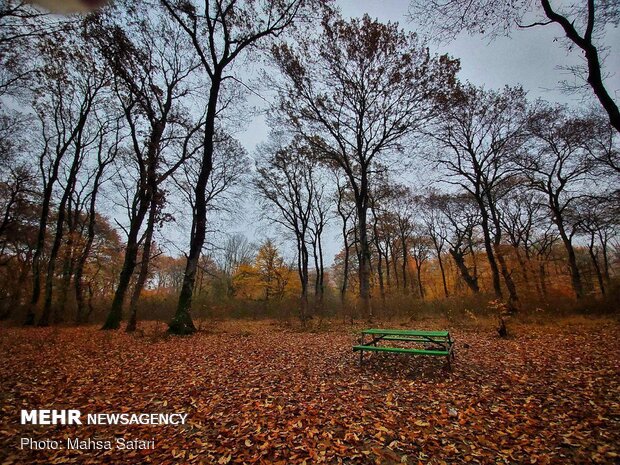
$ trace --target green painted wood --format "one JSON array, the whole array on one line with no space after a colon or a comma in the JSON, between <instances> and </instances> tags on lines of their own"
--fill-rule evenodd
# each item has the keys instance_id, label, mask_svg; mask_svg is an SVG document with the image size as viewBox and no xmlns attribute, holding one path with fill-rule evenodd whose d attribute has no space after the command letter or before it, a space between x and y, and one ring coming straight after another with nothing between
<instances>
[{"instance_id":1,"label":"green painted wood","mask_svg":"<svg viewBox=\"0 0 620 465\"><path fill-rule=\"evenodd\" d=\"M381 352L404 353L424 355L443 356L448 356L450 351L429 350L418 349L398 348L390 347L374 346L359 345L353 347L353 351L372 351Z\"/></svg>"},{"instance_id":2,"label":"green painted wood","mask_svg":"<svg viewBox=\"0 0 620 465\"><path fill-rule=\"evenodd\" d=\"M450 336L448 331L434 331L412 330L385 329L378 329L374 328L372 329L366 329L362 330L362 334L387 335L416 336L446 337Z\"/></svg>"},{"instance_id":3,"label":"green painted wood","mask_svg":"<svg viewBox=\"0 0 620 465\"><path fill-rule=\"evenodd\" d=\"M426 338L415 337L397 336L392 336L388 335L379 339L382 341L386 340L395 341L415 342L422 343L439 343L444 344L449 342L445 338L439 337L434 338L430 337L432 339Z\"/></svg>"}]
</instances>

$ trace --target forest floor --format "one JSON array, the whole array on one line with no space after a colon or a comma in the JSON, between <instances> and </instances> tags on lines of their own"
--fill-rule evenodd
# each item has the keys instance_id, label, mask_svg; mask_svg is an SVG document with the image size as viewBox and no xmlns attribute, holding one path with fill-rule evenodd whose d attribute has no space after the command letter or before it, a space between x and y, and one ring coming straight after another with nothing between
<instances>
[{"instance_id":1,"label":"forest floor","mask_svg":"<svg viewBox=\"0 0 620 465\"><path fill-rule=\"evenodd\" d=\"M407 324L416 329L449 329L457 341L455 365L449 373L440 359L389 354L372 355L360 368L357 354L350 350L357 338L354 327L333 325L323 331L305 332L274 322L241 321L205 323L205 330L189 338L166 337L163 325L151 324L145 331L132 335L89 328L0 328L0 464L71 463L225 464L229 463L310 464L320 463L373 464L511 463L522 464L620 463L620 324L611 320L578 319L554 324L512 324L510 338L499 339L491 326L448 327L445 322L428 320ZM188 413L187 425L171 426L20 426L20 409L79 409L84 417L89 413ZM33 439L98 438L156 439L154 450L20 450L20 437Z\"/></svg>"}]
</instances>

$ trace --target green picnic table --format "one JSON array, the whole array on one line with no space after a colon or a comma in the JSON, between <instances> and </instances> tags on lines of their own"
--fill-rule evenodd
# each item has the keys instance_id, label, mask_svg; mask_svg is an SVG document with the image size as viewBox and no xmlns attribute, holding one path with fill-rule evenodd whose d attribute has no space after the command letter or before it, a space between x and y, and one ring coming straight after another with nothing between
<instances>
[{"instance_id":1,"label":"green picnic table","mask_svg":"<svg viewBox=\"0 0 620 465\"><path fill-rule=\"evenodd\" d=\"M360 340L360 344L353 347L353 351L360 351L360 365L363 363L363 351L376 352L383 352L416 355L443 356L447 358L448 367L450 367L450 361L454 358L453 341L448 331L434 331L412 330L390 329L376 329L362 329ZM393 347L377 345L383 341L395 341L411 343L415 344L415 347ZM366 342L366 336L370 336L370 341Z\"/></svg>"}]
</instances>

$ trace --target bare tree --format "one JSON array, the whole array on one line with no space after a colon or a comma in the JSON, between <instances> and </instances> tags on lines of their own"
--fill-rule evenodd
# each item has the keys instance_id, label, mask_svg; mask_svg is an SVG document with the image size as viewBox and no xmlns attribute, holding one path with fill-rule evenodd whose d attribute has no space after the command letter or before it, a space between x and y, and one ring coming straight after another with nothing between
<instances>
[{"instance_id":1,"label":"bare tree","mask_svg":"<svg viewBox=\"0 0 620 465\"><path fill-rule=\"evenodd\" d=\"M450 196L443 196L435 199L437 206L441 211L445 221L444 226L440 231L444 234L443 238L448 246L448 251L452 257L462 278L473 293L477 294L480 290L477 273L475 267L474 234L481 221L479 207L469 193ZM473 273L467 265L466 260L467 256L471 256L474 264Z\"/></svg>"},{"instance_id":2,"label":"bare tree","mask_svg":"<svg viewBox=\"0 0 620 465\"><path fill-rule=\"evenodd\" d=\"M448 176L445 182L459 186L470 194L479 207L485 249L491 270L494 294L502 298L500 271L509 294L510 304L514 307L518 302L517 291L501 249L502 238L501 213L498 203L511 185L511 180L515 173L515 166L512 160L523 144L526 124L526 105L525 94L521 88L505 88L502 92L489 91L466 84L456 92L452 98L447 100L442 115L433 131L428 134L438 143L437 151L433 155L436 165L445 169Z\"/></svg>"},{"instance_id":3,"label":"bare tree","mask_svg":"<svg viewBox=\"0 0 620 465\"><path fill-rule=\"evenodd\" d=\"M562 107L549 107L540 109L530 118L529 131L532 137L532 145L529 150L523 153L519 159L519 163L523 169L530 186L544 194L546 207L551 215L566 251L573 290L577 298L583 297L583 286L573 243L574 237L578 233L579 219L575 209L579 199L584 197L589 189L594 191L588 181L593 170L595 160L588 148L592 141L592 134L586 121Z\"/></svg>"},{"instance_id":4,"label":"bare tree","mask_svg":"<svg viewBox=\"0 0 620 465\"><path fill-rule=\"evenodd\" d=\"M66 166L66 172L62 173L65 179L60 180L64 185L56 214L56 222L54 236L48 259L48 263L45 282L45 294L43 311L38 323L39 326L47 326L50 322L50 316L54 310L54 323L59 323L63 317L62 310L59 305L53 306L53 290L58 257L65 233L65 222L69 221L69 233L67 237L71 240L72 225L71 208L71 201L75 194L78 176L82 169L85 159L89 154L93 145L100 139L100 133L104 129L96 124L88 124L95 118L91 117L79 130L72 142L70 150L73 152L71 160ZM108 80L106 75L99 75L90 69L91 73L87 75L83 83L83 88L78 90L79 94L88 95L91 107L91 116L101 104L97 99ZM56 127L63 123L55 122ZM71 250L70 243L67 250Z\"/></svg>"},{"instance_id":5,"label":"bare tree","mask_svg":"<svg viewBox=\"0 0 620 465\"><path fill-rule=\"evenodd\" d=\"M84 293L84 274L86 265L90 257L95 237L98 217L97 208L100 189L106 179L105 177L106 172L113 163L118 153L122 135L121 130L121 124L118 120L110 125L108 130L114 134L112 138L107 137L106 131L100 131L97 147L97 164L91 175L90 190L85 200L88 204L88 210L85 216L84 224L86 231L82 231L84 238L84 244L77 258L74 274L74 287L77 307L76 314L76 324L86 323L88 314L87 303Z\"/></svg>"},{"instance_id":6,"label":"bare tree","mask_svg":"<svg viewBox=\"0 0 620 465\"><path fill-rule=\"evenodd\" d=\"M41 292L41 264L46 239L48 222L54 189L59 179L61 165L66 155L73 150L78 160L81 151L79 142L95 106L95 102L106 83L106 76L93 69L94 63L83 55L84 49L65 47L63 59L54 53L54 44L50 43L49 54L44 55L48 64L38 78L37 98L35 105L38 118L41 126L40 153L38 161L43 191L38 235L33 260L33 282L31 299L25 322L26 325L33 325ZM51 302L46 304L46 314L50 311ZM43 318L42 323L47 325L47 318ZM51 299L51 294L46 299Z\"/></svg>"},{"instance_id":7,"label":"bare tree","mask_svg":"<svg viewBox=\"0 0 620 465\"><path fill-rule=\"evenodd\" d=\"M278 119L307 140L322 161L342 171L354 196L357 218L357 234L359 242L359 270L360 296L366 317L372 318L370 283L371 273L371 250L368 231L368 213L373 172L376 162L401 149L405 138L423 126L435 113L434 99L453 83L459 63L446 57L432 56L415 35L405 33L395 24L383 24L366 17L346 21L336 16L327 16L323 22L323 30L319 36L309 35L299 38L296 45L283 45L274 49L275 60L286 79L279 87Z\"/></svg>"},{"instance_id":8,"label":"bare tree","mask_svg":"<svg viewBox=\"0 0 620 465\"><path fill-rule=\"evenodd\" d=\"M119 329L123 313L123 306L137 262L140 232L146 218L147 224L147 236L151 236L157 214L153 202L163 199L160 187L184 162L189 153L183 152L178 156L175 149L179 147L174 142L197 130L202 124L193 122L185 109L186 99L190 94L189 80L198 68L198 59L190 52L191 43L182 34L178 25L168 20L164 12L141 3L134 6L129 16L117 14L111 8L106 15L89 16L89 34L98 44L102 54L113 71L116 81L116 92L129 128L134 167L137 173L136 186L128 186L134 193L127 206L129 221L124 261L111 307L103 329Z\"/></svg>"},{"instance_id":9,"label":"bare tree","mask_svg":"<svg viewBox=\"0 0 620 465\"><path fill-rule=\"evenodd\" d=\"M422 17L429 30L443 38L453 38L462 31L485 34L492 37L509 34L513 28L528 28L552 25L559 25L564 33L568 51L576 47L582 52L586 62L586 75L585 79L608 116L610 123L616 130L620 132L620 112L616 103L605 86L603 68L603 59L606 47L602 44L607 26L617 26L620 21L620 0L588 0L581 2L564 2L561 7L553 7L550 0L527 0L516 2L508 2L497 0L413 0L410 7L410 19L415 20ZM578 74L582 74L580 70L573 70Z\"/></svg>"},{"instance_id":10,"label":"bare tree","mask_svg":"<svg viewBox=\"0 0 620 465\"><path fill-rule=\"evenodd\" d=\"M299 317L304 324L309 315L308 308L309 262L309 255L308 244L311 243L316 248L317 241L311 239L311 225L320 187L317 180L312 158L308 151L308 147L301 145L296 141L286 146L265 148L268 152L265 160L257 166L257 177L255 181L255 186L262 197L265 201L267 209L276 214L270 216L271 221L282 226L295 236L297 256L297 269L301 284L300 307Z\"/></svg>"},{"instance_id":11,"label":"bare tree","mask_svg":"<svg viewBox=\"0 0 620 465\"><path fill-rule=\"evenodd\" d=\"M220 100L225 81L235 79L229 72L236 60L245 52L260 45L267 38L277 36L291 26L304 4L304 0L288 0L277 2L262 0L210 0L198 5L192 1L160 0L170 15L181 27L191 42L203 69L210 78L203 145L202 161L194 195L196 202L190 239L190 250L188 255L184 281L179 298L176 314L170 324L170 332L178 334L190 334L196 331L190 314L198 262L205 242L207 215L206 191L213 166L214 140L216 133L216 118L225 107Z\"/></svg>"}]
</instances>

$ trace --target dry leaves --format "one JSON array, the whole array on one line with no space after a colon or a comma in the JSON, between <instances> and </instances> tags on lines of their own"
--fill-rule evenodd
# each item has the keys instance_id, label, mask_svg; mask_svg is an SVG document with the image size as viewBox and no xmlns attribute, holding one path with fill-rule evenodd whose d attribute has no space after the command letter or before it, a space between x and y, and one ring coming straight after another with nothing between
<instances>
[{"instance_id":1,"label":"dry leaves","mask_svg":"<svg viewBox=\"0 0 620 465\"><path fill-rule=\"evenodd\" d=\"M0 464L69 463L238 464L309 464L322 463L375 464L509 463L514 464L617 463L620 452L620 342L620 326L610 323L589 328L522 326L513 339L500 340L489 331L452 331L457 341L457 357L453 372L442 370L442 360L389 354L373 355L361 369L351 347L356 337L350 328L318 334L293 332L265 323L248 323L243 331L218 330L188 338L144 337L86 329L5 329L0 335L0 377L1 397ZM19 413L22 408L78 408L83 414L101 412L186 412L190 423L183 426L19 426ZM19 451L19 437L62 439L68 437L156 439L156 450L132 451Z\"/></svg>"}]
</instances>

